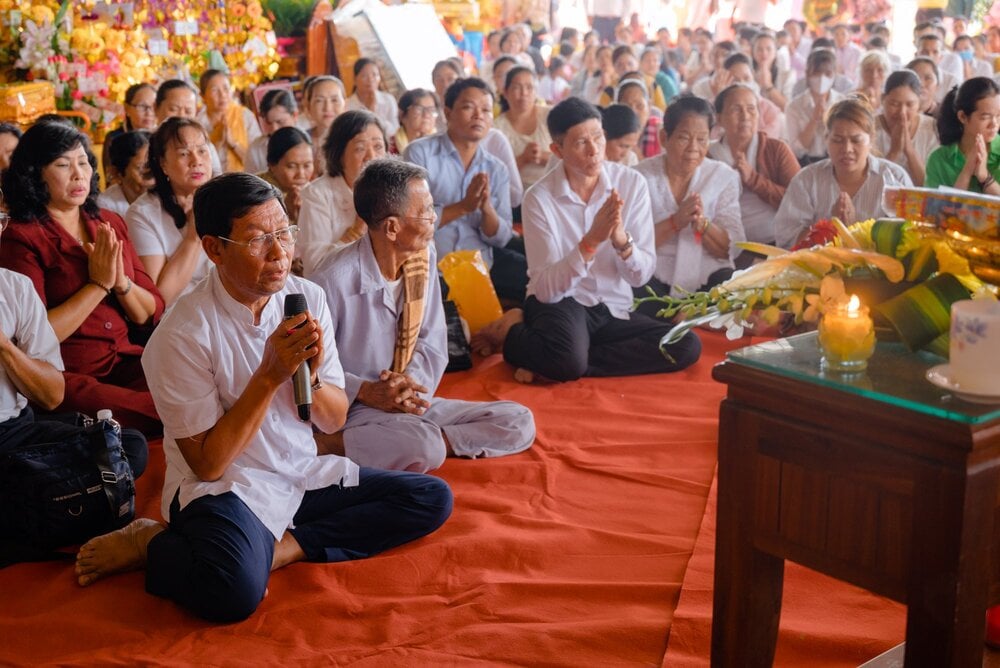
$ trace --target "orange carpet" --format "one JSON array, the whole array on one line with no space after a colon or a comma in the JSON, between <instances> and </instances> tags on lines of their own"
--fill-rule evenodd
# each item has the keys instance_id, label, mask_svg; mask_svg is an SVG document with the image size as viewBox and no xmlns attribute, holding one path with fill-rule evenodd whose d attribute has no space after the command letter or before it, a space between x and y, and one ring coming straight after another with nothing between
<instances>
[{"instance_id":1,"label":"orange carpet","mask_svg":"<svg viewBox=\"0 0 1000 668\"><path fill-rule=\"evenodd\" d=\"M905 635L905 606L786 561L781 618L774 665L778 667L843 668L856 667L902 642ZM702 667L708 665L711 635L717 489L714 481L705 511L705 518L683 581L681 596L671 625L668 650L662 664L664 668Z\"/></svg>"},{"instance_id":2,"label":"orange carpet","mask_svg":"<svg viewBox=\"0 0 1000 668\"><path fill-rule=\"evenodd\" d=\"M141 573L124 574L80 590L68 563L20 564L0 571L0 666L83 665L481 666L486 665L618 666L707 665L707 647L699 644L710 608L689 606L680 589L687 573L692 596L703 595L710 577L711 542L702 524L715 471L718 403L725 389L711 380L709 371L728 349L748 344L747 338L733 344L717 333L704 333L705 357L692 368L674 375L584 380L559 386L519 386L498 356L479 361L473 371L445 377L441 395L469 399L503 398L523 402L535 411L539 437L530 452L496 460L450 460L437 473L451 484L456 499L454 515L435 535L364 561L324 565L298 563L273 574L269 595L251 620L223 627L199 621L172 603L145 594ZM148 473L140 481L138 505L142 515L157 516L163 472L161 449L155 444ZM844 631L844 624L865 625L846 618L813 618L807 629L842 639L820 657L835 654L861 636ZM694 631L675 629L666 663L667 639L680 596L685 625ZM688 567L697 540L701 541L692 567L700 568L701 592ZM673 663L675 645L690 644L695 652ZM822 615L827 600L812 600L806 608ZM892 634L871 647L893 644L898 623L891 620ZM897 614L878 603L872 615Z\"/></svg>"}]
</instances>

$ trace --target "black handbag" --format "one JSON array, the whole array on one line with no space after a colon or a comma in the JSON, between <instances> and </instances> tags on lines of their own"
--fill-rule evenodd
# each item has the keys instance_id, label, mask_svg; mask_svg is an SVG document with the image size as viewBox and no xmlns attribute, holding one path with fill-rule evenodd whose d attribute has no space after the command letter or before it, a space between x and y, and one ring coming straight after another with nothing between
<instances>
[{"instance_id":1,"label":"black handbag","mask_svg":"<svg viewBox=\"0 0 1000 668\"><path fill-rule=\"evenodd\" d=\"M82 428L74 435L60 442L27 445L0 454L0 533L6 542L14 542L37 548L52 548L84 542L95 536L123 527L135 517L135 487L133 474L122 447L120 427L114 422L102 420Z\"/></svg>"}]
</instances>

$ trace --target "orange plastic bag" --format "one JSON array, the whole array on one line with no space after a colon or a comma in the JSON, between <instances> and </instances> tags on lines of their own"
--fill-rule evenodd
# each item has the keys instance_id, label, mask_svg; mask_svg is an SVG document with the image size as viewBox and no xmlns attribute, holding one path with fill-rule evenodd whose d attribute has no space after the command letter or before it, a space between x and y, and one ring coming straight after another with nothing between
<instances>
[{"instance_id":1,"label":"orange plastic bag","mask_svg":"<svg viewBox=\"0 0 1000 668\"><path fill-rule=\"evenodd\" d=\"M470 332L474 334L485 325L502 316L502 310L490 278L489 271L479 250L461 250L451 252L440 259L438 266L449 288L449 299L454 301L462 318L467 322Z\"/></svg>"}]
</instances>

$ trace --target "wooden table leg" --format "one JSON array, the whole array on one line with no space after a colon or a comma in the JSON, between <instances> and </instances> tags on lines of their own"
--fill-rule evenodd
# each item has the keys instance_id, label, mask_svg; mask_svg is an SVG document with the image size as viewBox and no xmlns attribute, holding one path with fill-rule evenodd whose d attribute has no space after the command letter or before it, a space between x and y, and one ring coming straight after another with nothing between
<instances>
[{"instance_id":1,"label":"wooden table leg","mask_svg":"<svg viewBox=\"0 0 1000 668\"><path fill-rule=\"evenodd\" d=\"M784 560L757 550L753 544L755 461L757 424L751 413L741 411L733 402L725 400L720 407L718 510L714 578L714 593L711 660L713 668L743 668L768 667L772 665L777 637L782 595Z\"/></svg>"},{"instance_id":2,"label":"wooden table leg","mask_svg":"<svg viewBox=\"0 0 1000 668\"><path fill-rule=\"evenodd\" d=\"M993 513L983 510L995 507L998 477L995 465L989 468L970 465L970 472L929 468L919 474L914 496L914 523L921 531L914 531L908 599L905 666L931 668L981 666L984 646L985 617L991 576L990 552L993 535Z\"/></svg>"}]
</instances>

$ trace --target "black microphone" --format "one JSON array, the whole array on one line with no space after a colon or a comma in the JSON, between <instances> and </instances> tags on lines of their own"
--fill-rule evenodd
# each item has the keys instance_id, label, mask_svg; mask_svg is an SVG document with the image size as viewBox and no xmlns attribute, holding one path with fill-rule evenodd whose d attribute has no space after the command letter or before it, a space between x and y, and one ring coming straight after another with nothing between
<instances>
[{"instance_id":1,"label":"black microphone","mask_svg":"<svg viewBox=\"0 0 1000 668\"><path fill-rule=\"evenodd\" d=\"M300 420L309 422L311 415L312 391L310 379L310 370L307 362L303 362L293 375L294 400L297 407ZM284 305L284 317L287 319L307 311L307 304L305 295L300 293L286 294Z\"/></svg>"}]
</instances>

